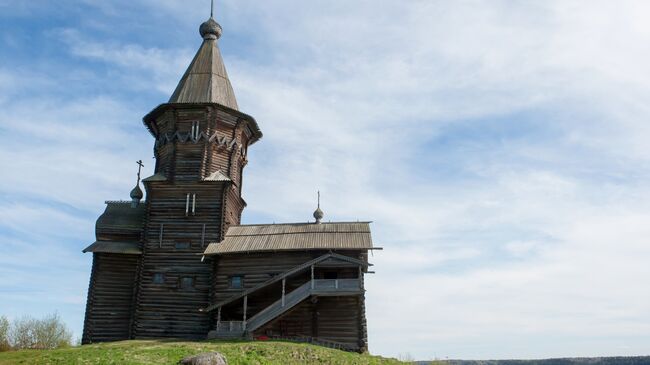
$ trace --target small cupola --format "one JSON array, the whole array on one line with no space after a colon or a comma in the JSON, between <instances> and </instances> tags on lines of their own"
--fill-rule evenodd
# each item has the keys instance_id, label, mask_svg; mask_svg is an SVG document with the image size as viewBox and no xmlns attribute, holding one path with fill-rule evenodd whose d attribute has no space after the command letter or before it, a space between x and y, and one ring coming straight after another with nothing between
<instances>
[{"instance_id":1,"label":"small cupola","mask_svg":"<svg viewBox=\"0 0 650 365\"><path fill-rule=\"evenodd\" d=\"M131 205L134 209L138 206L144 195L139 185L140 180L141 168L143 167L143 163L140 159L137 163L139 167L138 168L137 179L136 186L131 190L130 195L131 201Z\"/></svg>"},{"instance_id":2,"label":"small cupola","mask_svg":"<svg viewBox=\"0 0 650 365\"><path fill-rule=\"evenodd\" d=\"M200 25L199 30L201 37L206 40L210 39L212 40L220 38L222 33L222 27L216 22L212 16L209 19Z\"/></svg>"}]
</instances>

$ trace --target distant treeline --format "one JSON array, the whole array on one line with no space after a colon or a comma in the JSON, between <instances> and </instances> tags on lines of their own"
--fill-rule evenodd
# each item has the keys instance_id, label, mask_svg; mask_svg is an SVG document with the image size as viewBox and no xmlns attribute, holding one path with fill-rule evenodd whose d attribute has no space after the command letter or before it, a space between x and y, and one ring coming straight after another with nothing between
<instances>
[{"instance_id":1,"label":"distant treeline","mask_svg":"<svg viewBox=\"0 0 650 365\"><path fill-rule=\"evenodd\" d=\"M604 357L582 358L563 358L555 359L533 360L447 360L439 362L448 365L650 365L650 356L633 356L631 357ZM417 362L422 365L431 363L427 361Z\"/></svg>"}]
</instances>

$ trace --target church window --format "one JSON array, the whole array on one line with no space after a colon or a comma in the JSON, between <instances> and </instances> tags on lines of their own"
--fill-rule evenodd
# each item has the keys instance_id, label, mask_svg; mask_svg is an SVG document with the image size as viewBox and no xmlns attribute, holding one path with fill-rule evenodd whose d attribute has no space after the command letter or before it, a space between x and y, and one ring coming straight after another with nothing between
<instances>
[{"instance_id":1,"label":"church window","mask_svg":"<svg viewBox=\"0 0 650 365\"><path fill-rule=\"evenodd\" d=\"M199 123L198 121L194 121L193 123L192 121L192 126L191 128L190 135L193 140L198 140L200 132L200 128Z\"/></svg>"},{"instance_id":2,"label":"church window","mask_svg":"<svg viewBox=\"0 0 650 365\"><path fill-rule=\"evenodd\" d=\"M196 209L196 194L194 193L187 193L186 196L186 204L185 215L187 216L191 215L195 215Z\"/></svg>"},{"instance_id":3,"label":"church window","mask_svg":"<svg viewBox=\"0 0 650 365\"><path fill-rule=\"evenodd\" d=\"M194 278L192 277L181 277L180 280L180 288L183 289L190 289L194 287Z\"/></svg>"},{"instance_id":4,"label":"church window","mask_svg":"<svg viewBox=\"0 0 650 365\"><path fill-rule=\"evenodd\" d=\"M176 242L175 245L175 249L189 249L191 246L192 245L188 242Z\"/></svg>"},{"instance_id":5,"label":"church window","mask_svg":"<svg viewBox=\"0 0 650 365\"><path fill-rule=\"evenodd\" d=\"M164 274L162 273L154 273L153 276L153 280L152 280L154 284L164 284Z\"/></svg>"},{"instance_id":6,"label":"church window","mask_svg":"<svg viewBox=\"0 0 650 365\"><path fill-rule=\"evenodd\" d=\"M241 276L234 276L230 277L230 288L233 289L242 289L243 287L243 277Z\"/></svg>"}]
</instances>

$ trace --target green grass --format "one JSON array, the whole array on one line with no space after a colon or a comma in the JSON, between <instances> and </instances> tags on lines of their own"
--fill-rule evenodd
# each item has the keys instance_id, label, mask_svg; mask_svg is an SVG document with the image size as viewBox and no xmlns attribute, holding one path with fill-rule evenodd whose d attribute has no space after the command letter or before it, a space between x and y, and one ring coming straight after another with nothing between
<instances>
[{"instance_id":1,"label":"green grass","mask_svg":"<svg viewBox=\"0 0 650 365\"><path fill-rule=\"evenodd\" d=\"M229 365L244 364L279 364L283 365L302 364L405 364L394 359L389 359L369 355L352 353L306 344L302 344L279 341L257 341L253 342L237 341L216 341L194 342L170 341L149 341L136 340L90 345L53 350L25 350L0 353L0 365L9 364L109 364L131 365L140 364L175 364L185 356L214 351L222 353L227 359Z\"/></svg>"}]
</instances>

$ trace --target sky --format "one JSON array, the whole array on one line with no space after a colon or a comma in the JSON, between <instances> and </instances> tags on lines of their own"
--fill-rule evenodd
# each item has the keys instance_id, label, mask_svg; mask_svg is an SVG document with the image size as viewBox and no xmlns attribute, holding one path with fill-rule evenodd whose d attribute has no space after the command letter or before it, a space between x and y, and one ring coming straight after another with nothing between
<instances>
[{"instance_id":1,"label":"sky","mask_svg":"<svg viewBox=\"0 0 650 365\"><path fill-rule=\"evenodd\" d=\"M215 16L225 30L219 43L241 111L256 117L265 137L251 148L242 191L247 206L242 223L303 222L311 219L319 189L326 221L372 220L373 241L384 249L369 257L377 274L367 276L366 306L371 353L393 357L491 359L650 354L650 86L650 4L646 1L555 0L537 1L333 0L294 1L216 0ZM92 256L80 251L94 241L94 224L108 200L126 199L135 182L138 158L144 160L144 177L152 174L153 139L141 122L143 116L168 99L201 42L197 27L210 16L208 0L72 0L46 1L0 0L0 299L0 313L13 318L28 314L36 317L57 311L78 337L81 333Z\"/></svg>"}]
</instances>

